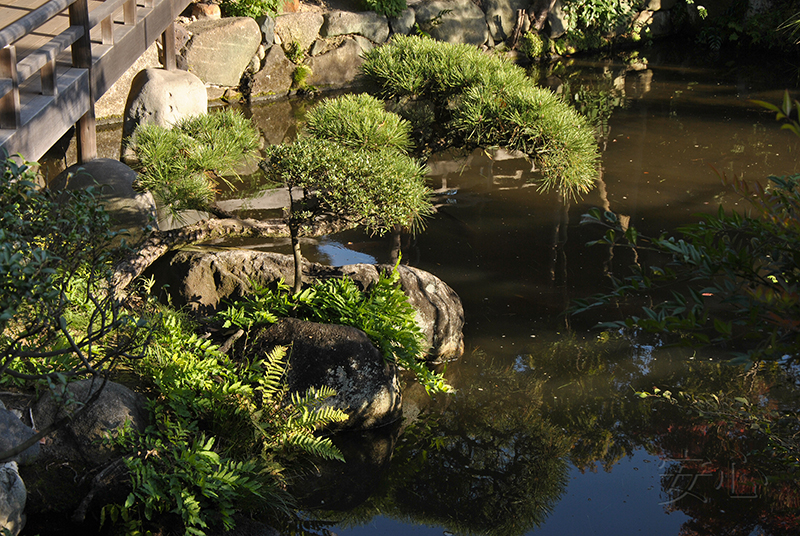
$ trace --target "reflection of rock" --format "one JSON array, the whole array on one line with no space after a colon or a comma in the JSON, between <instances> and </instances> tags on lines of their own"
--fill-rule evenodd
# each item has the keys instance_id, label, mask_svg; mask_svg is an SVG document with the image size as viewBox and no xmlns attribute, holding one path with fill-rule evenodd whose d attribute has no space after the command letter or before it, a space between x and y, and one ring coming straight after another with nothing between
<instances>
[{"instance_id":1,"label":"reflection of rock","mask_svg":"<svg viewBox=\"0 0 800 536\"><path fill-rule=\"evenodd\" d=\"M268 144L280 144L288 141L288 138L293 137L296 130L297 119L294 113L291 102L287 99L282 99L272 102L263 104L252 108L252 120L257 129L261 132ZM283 54L278 46L279 54Z\"/></svg>"},{"instance_id":2,"label":"reflection of rock","mask_svg":"<svg viewBox=\"0 0 800 536\"><path fill-rule=\"evenodd\" d=\"M162 282L170 284L173 303L178 306L187 305L201 314L212 314L223 300L233 300L244 296L250 292L252 280L265 286L282 278L289 282L293 281L293 262L290 256L247 250L225 250L213 252L180 252L173 257L167 270L158 270L170 278ZM417 313L416 319L425 334L430 349L429 354L434 361L460 356L463 349L463 334L464 314L460 299L448 285L431 274L411 267L399 266L399 272L402 287ZM338 268L307 262L304 266L304 277L325 278L347 276L366 289L379 278L379 269L391 269L387 266L378 267L365 264L350 265Z\"/></svg>"},{"instance_id":3,"label":"reflection of rock","mask_svg":"<svg viewBox=\"0 0 800 536\"><path fill-rule=\"evenodd\" d=\"M347 511L361 504L376 491L390 462L400 429L396 424L364 432L354 432L338 433L331 437L333 442L342 453L345 459L344 463L333 460L314 460L314 469L293 483L291 490L302 508Z\"/></svg>"},{"instance_id":4,"label":"reflection of rock","mask_svg":"<svg viewBox=\"0 0 800 536\"><path fill-rule=\"evenodd\" d=\"M400 388L396 366L387 362L363 331L349 326L308 322L290 318L285 318L251 336L241 351L244 358L253 359L266 353L276 346L290 346L289 365L286 380L289 391L303 393L309 388L332 387L337 393L324 404L347 412L348 420L341 423L332 423L329 428L347 430L363 430L379 427L397 421L402 413Z\"/></svg>"}]
</instances>

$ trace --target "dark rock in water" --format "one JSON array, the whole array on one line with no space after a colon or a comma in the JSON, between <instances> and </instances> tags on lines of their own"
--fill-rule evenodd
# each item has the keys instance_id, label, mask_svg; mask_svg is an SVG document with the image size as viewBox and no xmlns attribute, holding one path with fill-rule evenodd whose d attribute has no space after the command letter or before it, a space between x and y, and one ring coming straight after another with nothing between
<instances>
[{"instance_id":1,"label":"dark rock in water","mask_svg":"<svg viewBox=\"0 0 800 536\"><path fill-rule=\"evenodd\" d=\"M278 346L290 347L289 366L286 379L290 392L304 392L310 387L332 387L338 393L326 401L326 405L346 411L349 418L344 422L331 424L330 429L363 430L378 427L397 421L403 412L396 366L386 362L380 352L371 342L363 331L347 326L313 323L286 317L254 334L242 350L243 356L260 356Z\"/></svg>"},{"instance_id":2,"label":"dark rock in water","mask_svg":"<svg viewBox=\"0 0 800 536\"><path fill-rule=\"evenodd\" d=\"M53 190L76 190L91 187L96 188L96 196L112 219L112 229L117 231L126 230L126 234L118 236L117 242L123 238L129 243L138 241L143 235L143 229L155 223L156 215L156 203L151 193L137 191L133 186L138 174L119 160L100 158L85 163L69 167L55 178L49 186Z\"/></svg>"}]
</instances>

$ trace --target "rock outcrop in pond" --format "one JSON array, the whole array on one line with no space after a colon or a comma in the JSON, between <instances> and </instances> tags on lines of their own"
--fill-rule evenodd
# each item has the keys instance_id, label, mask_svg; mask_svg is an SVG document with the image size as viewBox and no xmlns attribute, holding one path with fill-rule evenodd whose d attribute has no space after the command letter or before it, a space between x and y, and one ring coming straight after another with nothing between
<instances>
[{"instance_id":1,"label":"rock outcrop in pond","mask_svg":"<svg viewBox=\"0 0 800 536\"><path fill-rule=\"evenodd\" d=\"M210 315L218 309L223 301L241 298L250 292L252 281L265 286L280 280L291 281L293 277L292 257L278 254L239 249L216 251L181 251L156 270L169 286L173 302L176 306L187 305L199 314ZM438 362L460 356L463 351L463 339L464 311L459 297L447 284L430 273L411 267L400 265L398 269L402 288L416 311L416 320L425 334L429 349L429 361ZM392 266L360 264L332 267L314 263L305 263L303 269L306 280L347 276L365 290L378 279L380 270L391 270Z\"/></svg>"}]
</instances>

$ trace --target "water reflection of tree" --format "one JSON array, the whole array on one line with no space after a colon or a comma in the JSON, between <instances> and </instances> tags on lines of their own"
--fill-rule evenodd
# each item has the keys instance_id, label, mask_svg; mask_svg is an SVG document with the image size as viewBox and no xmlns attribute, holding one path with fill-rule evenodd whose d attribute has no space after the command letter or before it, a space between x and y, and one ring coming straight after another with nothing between
<instances>
[{"instance_id":1,"label":"water reflection of tree","mask_svg":"<svg viewBox=\"0 0 800 536\"><path fill-rule=\"evenodd\" d=\"M567 480L566 454L569 446L560 429L541 417L540 411L543 380L530 375L519 375L512 370L487 367L474 356L468 356L460 371L458 393L424 413L402 433L385 486L385 493L375 495L361 507L347 514L340 524L358 524L367 521L376 513L421 524L435 524L457 533L508 536L521 535L542 523L564 492Z\"/></svg>"},{"instance_id":2,"label":"water reflection of tree","mask_svg":"<svg viewBox=\"0 0 800 536\"><path fill-rule=\"evenodd\" d=\"M418 439L404 443L395 456L407 461L393 468L392 500L398 514L412 515L417 522L435 522L457 532L493 535L519 535L542 523L565 490L567 475L565 458L568 444L560 430L542 417L540 411L543 380L530 375L519 375L512 370L487 367L473 355L460 368L459 391L443 410L433 413L429 432Z\"/></svg>"},{"instance_id":3,"label":"water reflection of tree","mask_svg":"<svg viewBox=\"0 0 800 536\"><path fill-rule=\"evenodd\" d=\"M531 373L549 378L543 386L543 413L571 439L570 461L581 470L593 470L599 462L606 470L639 447L663 459L662 489L665 509L681 511L693 518L682 526L682 534L724 535L749 534L758 526L766 534L786 534L800 531L800 485L795 476L800 467L800 452L791 448L796 442L782 442L790 448L778 449L775 444L798 433L800 426L795 412L797 401L778 394L785 382L779 369L752 371L711 361L679 359L680 351L652 355L650 346L630 346L626 341L603 338L588 342L572 336L541 347L526 360ZM652 389L655 383L686 394L682 402L675 402L674 395L640 399L634 393Z\"/></svg>"}]
</instances>

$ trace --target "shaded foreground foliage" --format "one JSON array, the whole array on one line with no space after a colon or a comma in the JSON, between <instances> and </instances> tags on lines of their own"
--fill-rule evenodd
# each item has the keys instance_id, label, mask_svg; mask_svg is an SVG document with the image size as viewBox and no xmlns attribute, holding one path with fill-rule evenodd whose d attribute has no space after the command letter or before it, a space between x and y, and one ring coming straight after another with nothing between
<instances>
[{"instance_id":1,"label":"shaded foreground foliage","mask_svg":"<svg viewBox=\"0 0 800 536\"><path fill-rule=\"evenodd\" d=\"M395 35L387 45L377 47L366 53L362 71L376 87L376 92L381 98L398 100L401 110L408 104L408 116L413 122L418 109L428 103L432 104L432 116L415 121L417 131L433 130L433 142L458 145L503 146L529 154L543 169L542 189L554 188L566 196L575 197L585 194L593 187L597 174L598 153L592 130L583 117L549 90L535 86L522 69L499 57L486 54L469 45L451 45L426 38Z\"/></svg>"}]
</instances>

